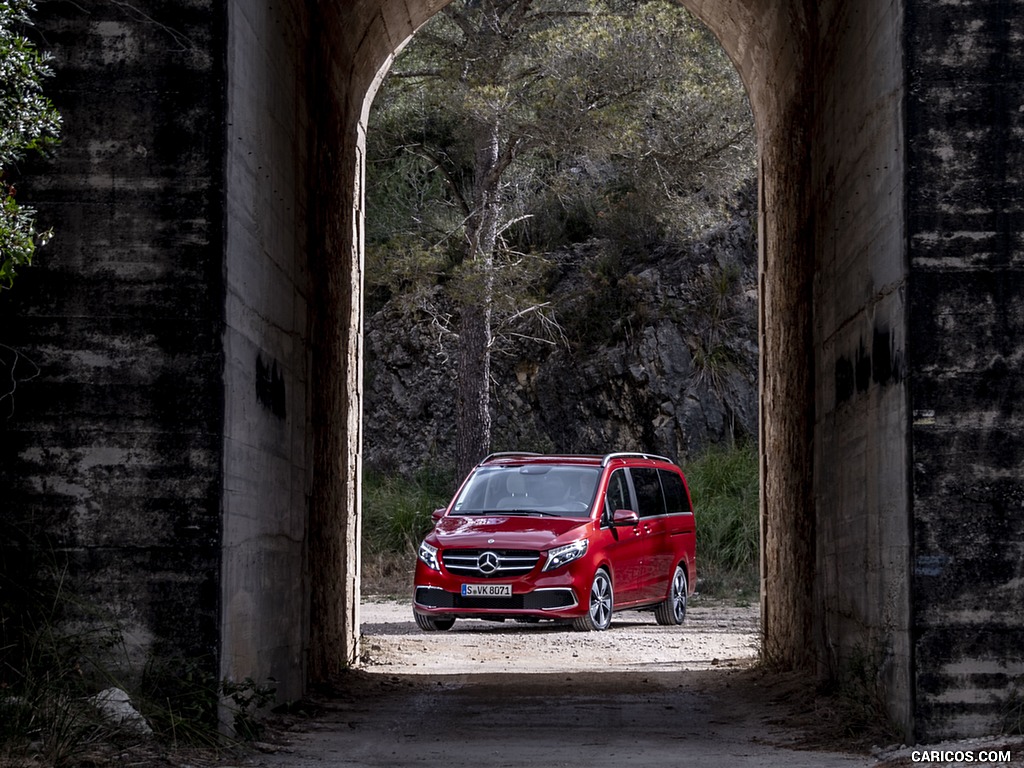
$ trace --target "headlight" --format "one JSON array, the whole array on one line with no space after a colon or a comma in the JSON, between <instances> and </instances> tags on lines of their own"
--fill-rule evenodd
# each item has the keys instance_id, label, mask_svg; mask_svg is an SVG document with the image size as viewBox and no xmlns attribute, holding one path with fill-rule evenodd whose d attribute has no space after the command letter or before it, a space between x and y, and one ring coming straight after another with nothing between
<instances>
[{"instance_id":1,"label":"headlight","mask_svg":"<svg viewBox=\"0 0 1024 768\"><path fill-rule=\"evenodd\" d=\"M547 560L542 571L546 571L558 568L582 556L586 553L588 546L588 539L581 539L573 543L555 548L548 552Z\"/></svg>"},{"instance_id":2,"label":"headlight","mask_svg":"<svg viewBox=\"0 0 1024 768\"><path fill-rule=\"evenodd\" d=\"M440 570L437 554L437 548L424 541L420 544L418 552L419 559L428 567L436 571Z\"/></svg>"}]
</instances>

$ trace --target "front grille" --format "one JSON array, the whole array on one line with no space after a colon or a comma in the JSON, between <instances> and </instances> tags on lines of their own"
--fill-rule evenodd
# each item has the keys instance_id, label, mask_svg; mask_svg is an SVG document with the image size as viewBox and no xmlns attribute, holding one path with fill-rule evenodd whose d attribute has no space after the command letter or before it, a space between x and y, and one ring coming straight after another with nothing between
<instances>
[{"instance_id":1,"label":"front grille","mask_svg":"<svg viewBox=\"0 0 1024 768\"><path fill-rule=\"evenodd\" d=\"M539 552L532 550L495 549L457 549L442 551L442 560L448 571L455 574L489 578L520 576L529 573L535 566L539 558Z\"/></svg>"},{"instance_id":2,"label":"front grille","mask_svg":"<svg viewBox=\"0 0 1024 768\"><path fill-rule=\"evenodd\" d=\"M510 597L465 597L458 594L454 595L455 608L473 608L493 610L522 610L524 607L524 595L514 595Z\"/></svg>"}]
</instances>

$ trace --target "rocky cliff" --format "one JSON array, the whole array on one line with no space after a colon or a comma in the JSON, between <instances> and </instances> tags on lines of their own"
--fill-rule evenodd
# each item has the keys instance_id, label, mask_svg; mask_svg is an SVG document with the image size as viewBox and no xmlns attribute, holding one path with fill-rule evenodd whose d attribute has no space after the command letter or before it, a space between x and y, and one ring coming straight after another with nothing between
<instances>
[{"instance_id":1,"label":"rocky cliff","mask_svg":"<svg viewBox=\"0 0 1024 768\"><path fill-rule=\"evenodd\" d=\"M629 252L607 241L589 241L548 255L547 296L563 334L556 345L523 338L495 354L492 363L493 448L598 453L619 450L644 450L683 460L711 443L757 435L757 272L753 203L748 195L738 203L727 222L692 243L657 247L646 253ZM417 295L396 295L367 316L364 423L364 461L369 468L409 472L428 464L450 465L454 439L454 352L425 303L444 305L441 289L433 287Z\"/></svg>"}]
</instances>

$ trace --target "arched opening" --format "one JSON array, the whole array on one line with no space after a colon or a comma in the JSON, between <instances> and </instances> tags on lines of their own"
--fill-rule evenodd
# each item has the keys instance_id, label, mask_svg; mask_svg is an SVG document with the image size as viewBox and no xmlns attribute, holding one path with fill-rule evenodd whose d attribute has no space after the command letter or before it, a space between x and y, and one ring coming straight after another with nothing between
<instances>
[{"instance_id":1,"label":"arched opening","mask_svg":"<svg viewBox=\"0 0 1024 768\"><path fill-rule=\"evenodd\" d=\"M759 135L762 579L763 649L771 661L798 670L835 669L857 649L879 657L877 673L896 719L906 725L910 718L908 581L906 389L899 374L905 309L899 286L905 278L901 184L901 152L899 11L880 2L875 14L856 14L841 4L805 4L798 1L736 0L723 3L682 2L720 39L747 85ZM358 628L360 413L363 172L367 111L377 86L395 54L443 2L364 1L348 8L320 7L313 26L319 112L316 131L314 242L310 258L314 275L313 378L314 459L309 541L312 588L310 678L329 679L355 657ZM865 44L880 51L878 71L865 81L858 72ZM879 162L873 178L860 172L866 154ZM842 27L846 34L827 48L820 41ZM880 190L888 195L887 205L863 203ZM851 110L869 116L857 124L843 122ZM881 501L886 513L877 519L867 513ZM852 385L847 386L846 365L852 366ZM850 445L861 448L850 463Z\"/></svg>"},{"instance_id":2,"label":"arched opening","mask_svg":"<svg viewBox=\"0 0 1024 768\"><path fill-rule=\"evenodd\" d=\"M389 587L381 575L392 573L392 593L411 594L395 567L415 561L415 547L430 528L429 511L445 504L469 467L494 450L601 454L632 449L672 457L690 473L691 491L699 496L700 593L712 597L727 584L748 603L757 588L757 305L755 133L744 89L732 64L711 34L679 6L660 2L619 7L614 3L503 0L495 3L454 3L427 22L398 57L375 98L368 123L365 227L363 457L363 594ZM478 409L463 406L464 322L468 305L486 302L487 343L468 358L489 357L487 387L473 386L470 395L487 402L490 439L459 466L459 435ZM710 495L707 466L713 461L739 468L728 505ZM484 254L470 224L484 210L494 225L493 246ZM495 150L476 151L483 132ZM409 504L413 493L421 498L416 518Z\"/></svg>"}]
</instances>

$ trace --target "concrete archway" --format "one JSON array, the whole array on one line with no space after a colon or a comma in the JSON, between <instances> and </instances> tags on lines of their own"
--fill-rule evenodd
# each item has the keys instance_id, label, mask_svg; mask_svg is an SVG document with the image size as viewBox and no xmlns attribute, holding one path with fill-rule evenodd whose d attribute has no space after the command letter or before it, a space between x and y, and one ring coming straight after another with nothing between
<instances>
[{"instance_id":1,"label":"concrete archway","mask_svg":"<svg viewBox=\"0 0 1024 768\"><path fill-rule=\"evenodd\" d=\"M276 677L282 699L298 698L308 681L328 680L357 656L362 149L369 98L393 55L444 0L287 0L265 5L242 0L166 0L143 13L126 3L47 3L39 8L40 36L57 56L52 94L66 116L63 145L56 159L18 188L59 234L0 304L0 364L6 384L0 393L0 484L17 525L51 544L79 584L124 626L131 664L170 659L200 668L210 680ZM996 730L1024 680L1023 432L1021 428L1024 249L1020 60L1014 44L1024 12L1009 2L941 4L915 0L684 0L719 36L747 83L758 124L760 149L763 579L765 651L776 662L811 672L860 666L910 738L930 739Z\"/></svg>"},{"instance_id":2,"label":"concrete archway","mask_svg":"<svg viewBox=\"0 0 1024 768\"><path fill-rule=\"evenodd\" d=\"M718 35L747 85L758 128L760 165L763 612L764 652L773 662L793 668L837 667L856 647L885 649L884 685L895 719L910 727L907 445L907 390L899 369L907 319L901 286L906 278L902 201L902 100L901 17L897 3L875 2L852 11L845 3L805 3L800 0L681 1ZM319 425L317 456L334 456L332 471L315 472L311 537L316 543L356 529L357 485L359 435L352 413L358 413L359 321L357 296L360 282L363 152L369 103L392 59L420 25L445 4L437 0L358 0L353 6L320 6L314 46L325 102L318 128L318 226L322 237L314 269L327 275L315 304L324 315L313 340L320 351L313 375L323 382L338 368L348 373L313 403ZM311 677L330 677L355 648L355 609L331 610L335 594L349 607L358 588L356 554L337 545L311 551L313 576ZM877 339L890 361L889 370L863 384L872 391L870 404L854 411L824 383L866 339ZM817 512L827 507L831 521L860 516L863 530L840 532ZM885 516L867 522L866 510L884 498ZM847 441L859 445L860 461L846 462ZM870 78L860 78L860 61L878 62ZM876 176L867 182L858 169L864 163L875 163ZM888 195L872 204L859 202L880 189ZM842 121L848 114L865 115L854 125ZM851 486L867 489L864 495L848 493ZM895 542L881 552L877 543Z\"/></svg>"}]
</instances>

